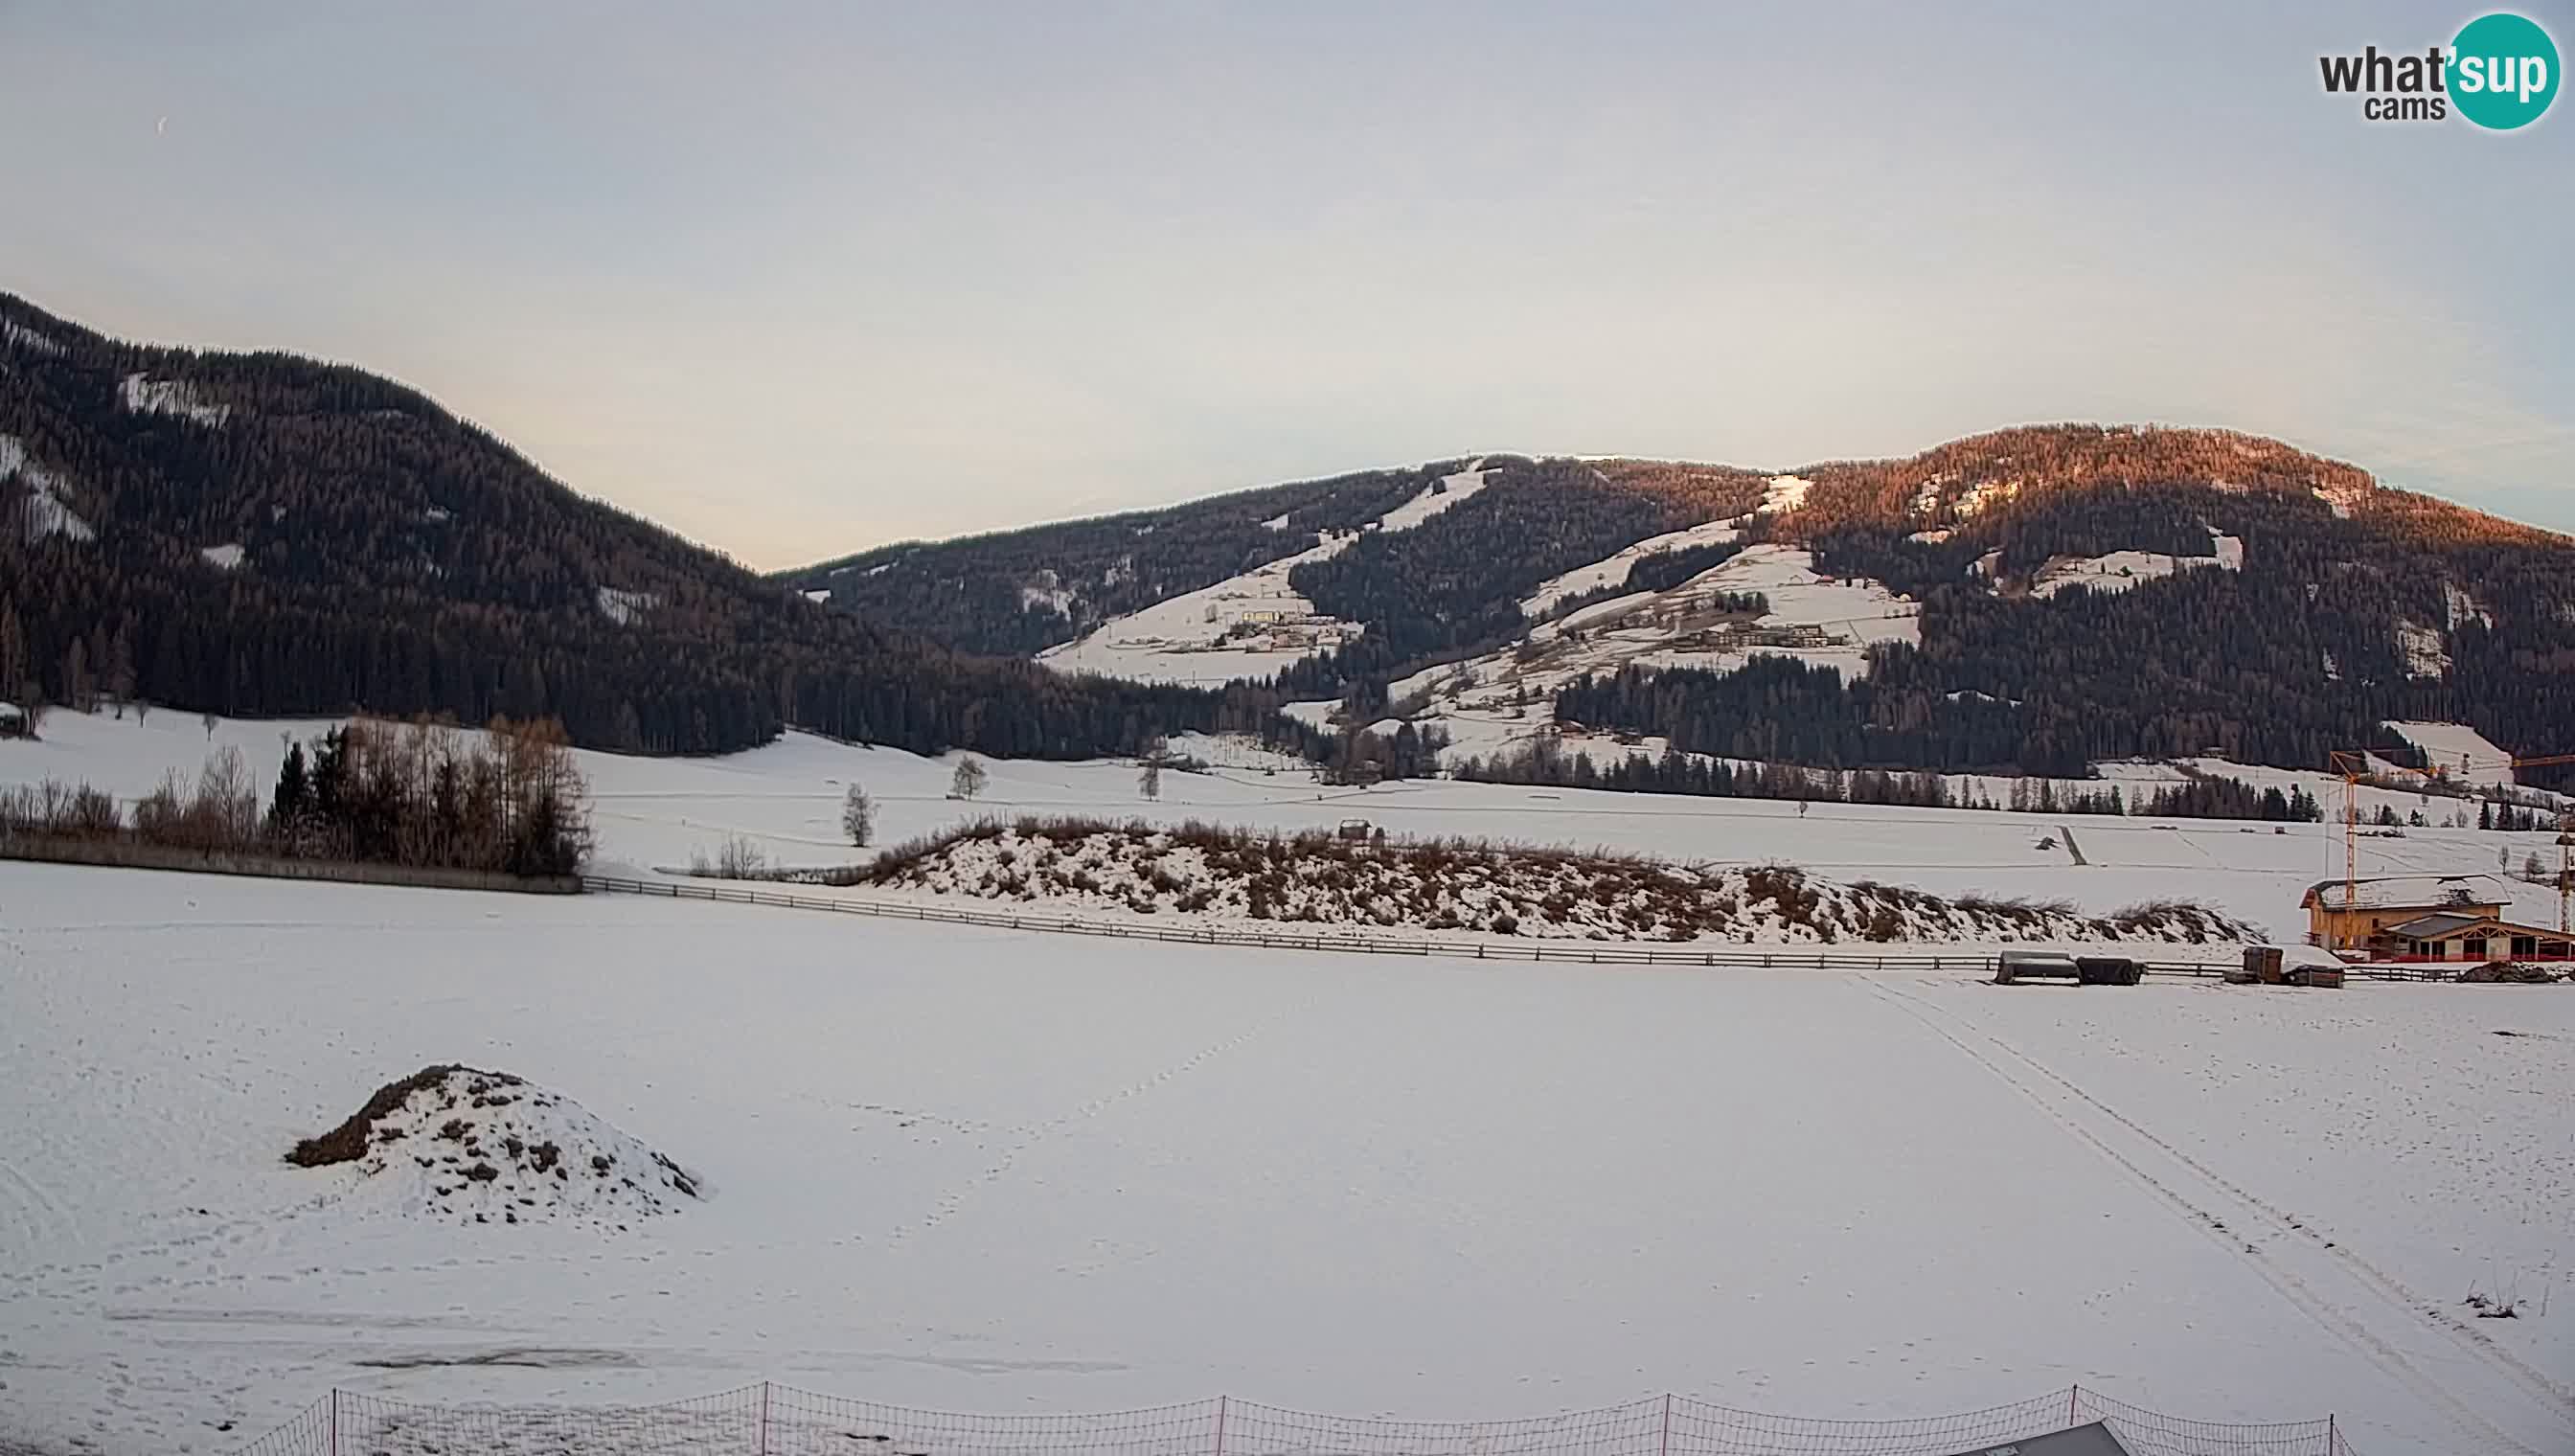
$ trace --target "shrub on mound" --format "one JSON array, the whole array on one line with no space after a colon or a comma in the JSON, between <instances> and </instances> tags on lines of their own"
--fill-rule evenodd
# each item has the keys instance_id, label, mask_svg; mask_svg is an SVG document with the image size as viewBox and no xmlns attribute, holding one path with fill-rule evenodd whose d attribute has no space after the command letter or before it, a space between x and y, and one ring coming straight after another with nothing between
<instances>
[{"instance_id":1,"label":"shrub on mound","mask_svg":"<svg viewBox=\"0 0 2575 1456\"><path fill-rule=\"evenodd\" d=\"M455 1063L430 1065L411 1075L380 1087L354 1115L324 1134L300 1140L284 1157L289 1164L306 1168L356 1161L370 1149L374 1124L402 1107L415 1092L437 1085L453 1074L464 1073L487 1080L494 1085L519 1085L523 1080L511 1074L479 1070Z\"/></svg>"}]
</instances>

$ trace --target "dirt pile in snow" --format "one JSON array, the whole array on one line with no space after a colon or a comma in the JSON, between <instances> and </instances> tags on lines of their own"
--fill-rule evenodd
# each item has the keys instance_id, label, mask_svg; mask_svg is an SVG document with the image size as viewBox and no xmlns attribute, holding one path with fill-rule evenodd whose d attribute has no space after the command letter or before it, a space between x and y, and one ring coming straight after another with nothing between
<instances>
[{"instance_id":1,"label":"dirt pile in snow","mask_svg":"<svg viewBox=\"0 0 2575 1456\"><path fill-rule=\"evenodd\" d=\"M2540 984L2556 982L2560 977L2559 971L2552 966L2534 963L2489 962L2469 968L2460 974L2460 981L2474 983L2525 983Z\"/></svg>"},{"instance_id":2,"label":"dirt pile in snow","mask_svg":"<svg viewBox=\"0 0 2575 1456\"><path fill-rule=\"evenodd\" d=\"M669 1212L702 1195L697 1180L669 1157L607 1123L563 1095L508 1074L452 1064L432 1066L379 1089L357 1113L330 1131L298 1143L286 1160L304 1167L355 1166L363 1195L409 1213L462 1223L506 1224L560 1222L622 1228L638 1219Z\"/></svg>"},{"instance_id":3,"label":"dirt pile in snow","mask_svg":"<svg viewBox=\"0 0 2575 1456\"><path fill-rule=\"evenodd\" d=\"M870 884L1083 909L1428 930L1460 930L1551 938L1777 943L1886 942L2203 942L2259 939L2257 929L2202 906L2179 902L2144 905L2106 917L2081 915L2068 905L1976 897L1949 900L1898 886L1828 881L1791 866L1678 865L1643 858L1454 840L1371 843L1313 830L1293 835L1193 824L1171 826L1072 819L1026 819L973 825L887 852L870 869Z\"/></svg>"}]
</instances>

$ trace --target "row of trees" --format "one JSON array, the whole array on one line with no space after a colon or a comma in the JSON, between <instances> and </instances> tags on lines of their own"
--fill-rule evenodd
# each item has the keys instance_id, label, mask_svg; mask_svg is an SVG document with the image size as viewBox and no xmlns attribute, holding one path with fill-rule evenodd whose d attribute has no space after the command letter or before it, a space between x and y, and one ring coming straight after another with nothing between
<instances>
[{"instance_id":1,"label":"row of trees","mask_svg":"<svg viewBox=\"0 0 2575 1456\"><path fill-rule=\"evenodd\" d=\"M364 718L287 747L264 827L269 846L292 855L503 871L524 876L574 873L591 848L586 786L560 723L493 720L479 735L426 720L404 724Z\"/></svg>"},{"instance_id":2,"label":"row of trees","mask_svg":"<svg viewBox=\"0 0 2575 1456\"><path fill-rule=\"evenodd\" d=\"M559 723L496 720L477 734L429 721L401 723L362 719L286 746L273 792L266 805L238 747L212 751L194 779L174 767L127 812L99 789L48 782L0 793L0 826L81 836L129 832L146 843L211 852L253 852L298 857L498 871L526 876L574 873L591 848L586 785Z\"/></svg>"},{"instance_id":3,"label":"row of trees","mask_svg":"<svg viewBox=\"0 0 2575 1456\"><path fill-rule=\"evenodd\" d=\"M2045 814L2086 814L2245 818L2290 822L2320 820L2322 806L2302 789L2255 788L2239 780L2206 776L2129 796L2120 784L2092 788L2041 777L2014 777L2000 799L1972 778L1961 781L1928 771L1818 770L1780 762L1736 763L1672 748L1655 757L1636 750L1602 764L1552 733L1540 733L1514 750L1489 757L1467 756L1452 764L1453 776L1466 780L1649 792L1839 803L1999 809Z\"/></svg>"}]
</instances>

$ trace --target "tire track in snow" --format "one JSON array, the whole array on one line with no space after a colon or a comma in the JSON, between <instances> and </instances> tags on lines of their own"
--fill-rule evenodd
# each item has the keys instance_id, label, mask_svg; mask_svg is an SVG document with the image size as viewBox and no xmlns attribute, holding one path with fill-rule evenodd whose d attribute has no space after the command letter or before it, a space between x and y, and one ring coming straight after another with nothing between
<instances>
[{"instance_id":1,"label":"tire track in snow","mask_svg":"<svg viewBox=\"0 0 2575 1456\"><path fill-rule=\"evenodd\" d=\"M2575 1422L2575 1390L2525 1362L2468 1320L2451 1314L2389 1272L2368 1261L2340 1240L2330 1240L2296 1215L2238 1183L2026 1053L1980 1028L1969 1027L1954 1014L1889 986L1890 993L1931 1009L1983 1038L2165 1154L2214 1187L2271 1220L2280 1234L2297 1234L2398 1307L2419 1315L2469 1347L2468 1353L2490 1361L2571 1422Z\"/></svg>"},{"instance_id":2,"label":"tire track in snow","mask_svg":"<svg viewBox=\"0 0 2575 1456\"><path fill-rule=\"evenodd\" d=\"M51 1230L68 1229L78 1235L79 1224L47 1188L5 1158L0 1158L0 1245L22 1242L32 1247L36 1236Z\"/></svg>"},{"instance_id":3,"label":"tire track in snow","mask_svg":"<svg viewBox=\"0 0 2575 1456\"><path fill-rule=\"evenodd\" d=\"M2473 1439L2468 1449L2509 1450L2539 1456L2565 1448L2531 1446L2494 1423L2473 1404L2416 1364L2401 1347L2354 1306L2375 1302L2449 1338L2494 1385L2543 1408L2551 1422L2575 1431L2575 1402L2555 1382L2432 1306L2415 1299L2396 1282L2294 1219L2104 1104L2061 1075L1954 1013L1865 974L1860 979L1878 999L1905 1013L1976 1062L2254 1268L2257 1275L2318 1326L2337 1336ZM2274 1236L2286 1236L2322 1257L2324 1270L2344 1281L2346 1297L2338 1300L2240 1235L2235 1225L2272 1222ZM2121 1131L2147 1145L2133 1156L2112 1144ZM2120 1131L2108 1134L2085 1125L2085 1113L2104 1116ZM2233 1224L2207 1205L2233 1203L2242 1211ZM1957 1033L1978 1039L2002 1054L2003 1060L1987 1054ZM2169 1163L2160 1176L2148 1163L2159 1159ZM2016 1074L2012 1063L2037 1075Z\"/></svg>"}]
</instances>

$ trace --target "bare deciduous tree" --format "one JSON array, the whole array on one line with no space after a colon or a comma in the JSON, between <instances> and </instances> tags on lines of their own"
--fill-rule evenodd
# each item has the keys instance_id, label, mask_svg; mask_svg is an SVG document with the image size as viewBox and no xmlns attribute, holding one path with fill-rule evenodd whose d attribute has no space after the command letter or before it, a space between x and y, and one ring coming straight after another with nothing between
<instances>
[{"instance_id":1,"label":"bare deciduous tree","mask_svg":"<svg viewBox=\"0 0 2575 1456\"><path fill-rule=\"evenodd\" d=\"M868 846L873 838L875 811L874 802L859 784L853 783L847 788L842 811L842 828L855 846Z\"/></svg>"},{"instance_id":2,"label":"bare deciduous tree","mask_svg":"<svg viewBox=\"0 0 2575 1456\"><path fill-rule=\"evenodd\" d=\"M744 835L734 834L723 841L711 857L704 849L692 850L691 873L701 876L731 878L757 878L765 874L769 866L767 853L756 841Z\"/></svg>"},{"instance_id":3,"label":"bare deciduous tree","mask_svg":"<svg viewBox=\"0 0 2575 1456\"><path fill-rule=\"evenodd\" d=\"M980 759L970 754L961 758L952 776L951 796L971 800L979 796L989 782L989 773Z\"/></svg>"}]
</instances>

